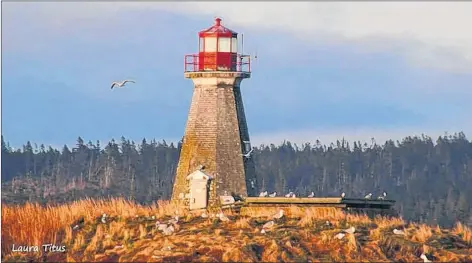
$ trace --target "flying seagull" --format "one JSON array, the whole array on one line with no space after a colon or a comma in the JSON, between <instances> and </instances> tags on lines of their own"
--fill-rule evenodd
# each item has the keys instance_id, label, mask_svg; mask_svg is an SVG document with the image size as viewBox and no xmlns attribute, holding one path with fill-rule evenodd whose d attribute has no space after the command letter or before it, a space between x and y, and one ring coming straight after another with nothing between
<instances>
[{"instance_id":1,"label":"flying seagull","mask_svg":"<svg viewBox=\"0 0 472 263\"><path fill-rule=\"evenodd\" d=\"M253 149L250 150L250 151L245 154L241 154L244 156L242 157L249 158L250 158L253 151Z\"/></svg>"},{"instance_id":2,"label":"flying seagull","mask_svg":"<svg viewBox=\"0 0 472 263\"><path fill-rule=\"evenodd\" d=\"M135 83L135 81L131 80L125 80L121 82L113 82L111 86L111 89L115 88L113 87L115 86L122 87L128 82Z\"/></svg>"}]
</instances>

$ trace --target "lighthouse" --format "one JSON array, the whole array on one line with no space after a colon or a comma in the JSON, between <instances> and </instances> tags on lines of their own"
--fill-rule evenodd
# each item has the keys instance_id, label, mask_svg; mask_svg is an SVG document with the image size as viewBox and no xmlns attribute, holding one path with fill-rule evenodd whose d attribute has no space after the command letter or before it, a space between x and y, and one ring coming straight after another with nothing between
<instances>
[{"instance_id":1,"label":"lighthouse","mask_svg":"<svg viewBox=\"0 0 472 263\"><path fill-rule=\"evenodd\" d=\"M199 42L198 53L185 56L184 76L192 80L194 86L192 99L180 152L180 156L174 182L172 201L187 205L192 209L200 209L208 207L221 205L222 200L227 200L255 196L257 192L257 185L251 145L244 110L240 86L243 79L251 77L250 56L238 53L238 33L223 26L220 18L216 18L214 25L198 33Z\"/></svg>"}]
</instances>

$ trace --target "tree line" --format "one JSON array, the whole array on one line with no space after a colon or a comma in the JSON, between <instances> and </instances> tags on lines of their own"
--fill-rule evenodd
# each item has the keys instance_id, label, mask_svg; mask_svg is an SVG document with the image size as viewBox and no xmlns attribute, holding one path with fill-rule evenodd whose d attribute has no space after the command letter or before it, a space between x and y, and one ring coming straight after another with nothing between
<instances>
[{"instance_id":1,"label":"tree line","mask_svg":"<svg viewBox=\"0 0 472 263\"><path fill-rule=\"evenodd\" d=\"M314 144L306 143L300 146L287 141L279 145L263 145L254 148L253 155L258 181L263 190L282 194L292 191L302 196L314 192L318 196L338 196L344 191L347 197L361 197L371 192L376 196L386 191L389 197L397 201L395 208L405 219L451 227L457 220L472 225L472 143L462 133L440 136L436 141L425 135L405 138L400 141L389 140L380 145L373 139L368 143L355 142L351 145L342 139L325 146L318 140ZM170 198L181 145L160 141L143 139L139 144L122 137L119 143L113 139L104 146L99 141L86 143L80 136L72 149L66 145L60 150L28 142L20 149L13 150L2 136L2 202L9 203L39 202L44 203L61 203L88 197L125 197L144 204Z\"/></svg>"}]
</instances>

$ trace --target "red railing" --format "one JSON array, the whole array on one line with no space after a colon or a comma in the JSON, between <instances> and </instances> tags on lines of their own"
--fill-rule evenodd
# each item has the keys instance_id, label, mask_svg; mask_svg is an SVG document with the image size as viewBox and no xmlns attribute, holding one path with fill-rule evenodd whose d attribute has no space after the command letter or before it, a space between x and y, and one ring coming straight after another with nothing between
<instances>
[{"instance_id":1,"label":"red railing","mask_svg":"<svg viewBox=\"0 0 472 263\"><path fill-rule=\"evenodd\" d=\"M218 71L227 71L249 73L251 72L250 61L250 55L232 54L227 54L231 56L226 57L218 56L218 58L215 52L214 54L195 54L185 55L184 62L184 72L195 72Z\"/></svg>"}]
</instances>

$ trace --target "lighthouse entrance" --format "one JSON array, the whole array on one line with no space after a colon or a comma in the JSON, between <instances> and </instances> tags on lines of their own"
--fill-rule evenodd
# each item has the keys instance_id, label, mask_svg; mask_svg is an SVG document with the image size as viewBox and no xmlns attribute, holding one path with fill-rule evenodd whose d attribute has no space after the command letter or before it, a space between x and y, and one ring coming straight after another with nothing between
<instances>
[{"instance_id":1,"label":"lighthouse entrance","mask_svg":"<svg viewBox=\"0 0 472 263\"><path fill-rule=\"evenodd\" d=\"M211 177L206 174L200 170L198 170L188 176L187 178L189 181L189 193L190 191L189 200L189 206L190 210L203 209L207 207L208 203L208 188Z\"/></svg>"}]
</instances>

